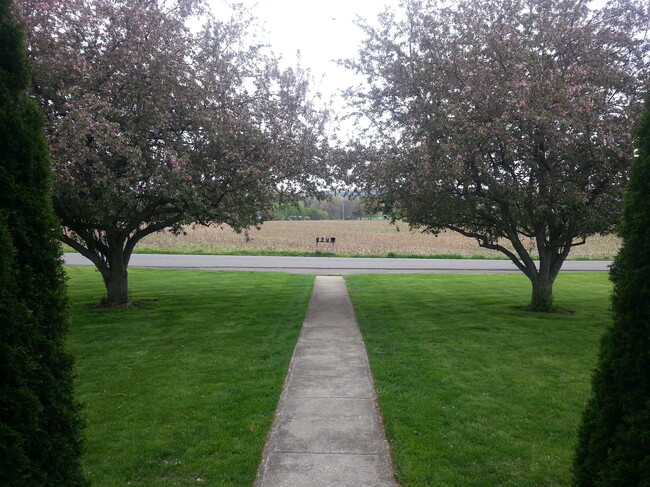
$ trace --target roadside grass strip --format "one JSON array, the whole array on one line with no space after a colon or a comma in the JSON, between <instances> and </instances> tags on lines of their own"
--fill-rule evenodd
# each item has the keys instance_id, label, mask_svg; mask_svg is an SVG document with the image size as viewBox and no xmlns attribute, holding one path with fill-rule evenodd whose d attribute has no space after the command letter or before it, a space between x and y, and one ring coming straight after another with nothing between
<instances>
[{"instance_id":1,"label":"roadside grass strip","mask_svg":"<svg viewBox=\"0 0 650 487\"><path fill-rule=\"evenodd\" d=\"M516 309L529 303L529 281L521 275L364 275L346 276L350 293L366 344L384 423L401 486L472 487L510 486L523 487L540 486L549 487L570 485L570 470L577 429L589 388L591 373L596 361L599 339L611 320L609 309L610 284L605 273L560 275L555 286L556 306L575 312L571 315L526 313Z\"/></svg>"},{"instance_id":2,"label":"roadside grass strip","mask_svg":"<svg viewBox=\"0 0 650 487\"><path fill-rule=\"evenodd\" d=\"M241 487L253 483L268 431L271 425L289 363L306 311L313 284L313 276L278 273L245 273L130 269L132 300L140 303L130 308L105 310L96 308L104 293L100 275L92 267L67 267L71 308L71 328L66 345L76 360L76 390L87 420L84 469L94 487L215 485Z\"/></svg>"}]
</instances>

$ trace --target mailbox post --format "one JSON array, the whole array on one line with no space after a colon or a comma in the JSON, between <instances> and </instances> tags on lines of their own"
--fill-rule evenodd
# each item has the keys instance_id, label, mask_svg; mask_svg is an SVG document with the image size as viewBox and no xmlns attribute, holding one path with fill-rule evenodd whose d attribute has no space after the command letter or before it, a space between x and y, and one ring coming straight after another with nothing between
<instances>
[{"instance_id":1,"label":"mailbox post","mask_svg":"<svg viewBox=\"0 0 650 487\"><path fill-rule=\"evenodd\" d=\"M319 248L319 244L328 244L332 247L329 249L333 254L335 250L335 248L336 238L334 237L316 237L316 249L318 252Z\"/></svg>"}]
</instances>

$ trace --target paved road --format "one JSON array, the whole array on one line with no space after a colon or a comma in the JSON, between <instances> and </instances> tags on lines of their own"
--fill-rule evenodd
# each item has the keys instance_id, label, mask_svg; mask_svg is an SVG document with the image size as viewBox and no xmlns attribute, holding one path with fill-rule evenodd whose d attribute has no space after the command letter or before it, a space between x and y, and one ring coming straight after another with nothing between
<instances>
[{"instance_id":1,"label":"paved road","mask_svg":"<svg viewBox=\"0 0 650 487\"><path fill-rule=\"evenodd\" d=\"M193 255L133 254L129 267L185 269L256 271L340 275L345 274L385 273L508 273L519 272L512 262L505 260L439 259L360 258L317 257L248 256ZM607 272L612 261L566 261L562 268L562 272ZM90 261L79 254L69 253L63 255L67 265L91 265Z\"/></svg>"}]
</instances>

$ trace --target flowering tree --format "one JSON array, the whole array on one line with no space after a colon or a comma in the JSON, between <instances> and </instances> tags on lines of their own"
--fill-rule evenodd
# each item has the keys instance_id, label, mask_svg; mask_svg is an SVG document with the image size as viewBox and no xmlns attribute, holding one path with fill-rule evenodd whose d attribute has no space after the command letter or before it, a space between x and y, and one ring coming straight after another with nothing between
<instances>
[{"instance_id":1,"label":"flowering tree","mask_svg":"<svg viewBox=\"0 0 650 487\"><path fill-rule=\"evenodd\" d=\"M610 232L618 220L627 168L633 155L632 125L642 107L643 86L648 80L648 51L649 4L645 1L628 0L612 1L600 10L591 10L583 0L462 0L447 7L434 0L405 0L399 13L387 11L379 17L379 26L362 25L367 36L358 57L346 64L367 78L368 84L349 92L353 105L373 122L379 149L356 164L357 184L373 195L376 206L394 217L433 233L446 228L476 239L481 247L497 250L507 255L532 282L531 310L548 310L552 308L554 280L572 248L585 242L589 235Z\"/></svg>"},{"instance_id":2,"label":"flowering tree","mask_svg":"<svg viewBox=\"0 0 650 487\"><path fill-rule=\"evenodd\" d=\"M62 241L89 258L101 272L107 289L107 304L120 305L128 302L127 265L137 243L147 235L166 228L178 233L184 223L228 224L238 230L261 223L272 210L276 202L297 192L313 192L322 169L320 154L325 144L323 135L326 113L315 109L308 90L308 74L299 68L282 70L275 59L252 37L253 22L246 11L235 7L229 20L219 22L204 10L201 0L18 0L19 11L27 27L27 47L34 64L33 94L46 114L54 169L54 206L63 226ZM203 20L201 29L190 29L192 19L198 25L199 14Z\"/></svg>"}]
</instances>

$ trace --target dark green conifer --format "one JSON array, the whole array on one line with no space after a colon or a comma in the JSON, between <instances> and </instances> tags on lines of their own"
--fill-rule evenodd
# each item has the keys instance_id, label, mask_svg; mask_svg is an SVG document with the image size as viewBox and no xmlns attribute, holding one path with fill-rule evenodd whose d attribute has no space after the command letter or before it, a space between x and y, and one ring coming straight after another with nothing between
<instances>
[{"instance_id":1,"label":"dark green conifer","mask_svg":"<svg viewBox=\"0 0 650 487\"><path fill-rule=\"evenodd\" d=\"M58 224L53 213L49 196L50 170L41 114L27 94L29 74L24 53L22 33L13 15L10 0L0 0L0 437L0 484L4 487L75 487L87 484L82 475L79 459L81 450L81 425L79 408L73 397L72 361L62 347L67 324L65 278L61 264L60 248L57 242Z\"/></svg>"},{"instance_id":2,"label":"dark green conifer","mask_svg":"<svg viewBox=\"0 0 650 487\"><path fill-rule=\"evenodd\" d=\"M623 244L609 276L614 284L612 299L614 322L602 339L599 361L593 379L592 396L584 412L574 466L574 487L650 487L650 94L646 101L646 110L638 129L638 156L632 166L626 196L621 233Z\"/></svg>"}]
</instances>

